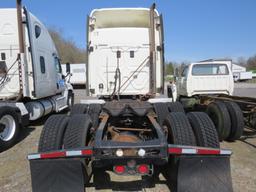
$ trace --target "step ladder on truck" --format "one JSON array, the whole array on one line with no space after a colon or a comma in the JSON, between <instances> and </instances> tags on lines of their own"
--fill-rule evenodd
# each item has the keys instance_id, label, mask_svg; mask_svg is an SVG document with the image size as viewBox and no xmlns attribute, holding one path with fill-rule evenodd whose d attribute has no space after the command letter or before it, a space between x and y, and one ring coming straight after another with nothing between
<instances>
[{"instance_id":1,"label":"step ladder on truck","mask_svg":"<svg viewBox=\"0 0 256 192\"><path fill-rule=\"evenodd\" d=\"M93 10L88 19L87 29L88 51L87 74L87 95L96 99L84 100L73 106L69 115L51 116L45 124L39 142L38 153L28 155L30 166L32 182L32 188L34 192L59 191L71 191L76 192L85 191L92 175L101 174L105 171L112 171L120 176L131 175L158 177L160 171L165 172L167 182L172 191L232 191L232 185L230 173L230 150L220 148L217 132L212 121L206 113L200 112L185 113L181 104L168 98L162 98L164 87L163 71L164 67L164 45L162 16L155 9L155 4L150 9L142 8L113 8Z\"/></svg>"}]
</instances>

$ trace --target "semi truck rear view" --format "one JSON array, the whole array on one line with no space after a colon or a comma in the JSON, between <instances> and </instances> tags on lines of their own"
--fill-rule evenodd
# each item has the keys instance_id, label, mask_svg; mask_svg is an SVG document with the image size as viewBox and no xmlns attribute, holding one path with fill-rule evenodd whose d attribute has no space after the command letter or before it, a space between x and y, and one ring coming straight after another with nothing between
<instances>
[{"instance_id":1,"label":"semi truck rear view","mask_svg":"<svg viewBox=\"0 0 256 192\"><path fill-rule=\"evenodd\" d=\"M98 10L94 10L88 19L88 53L87 88L88 95L101 97L113 95L124 96L135 96L159 93L162 93L164 88L163 73L164 64L163 55L164 46L163 41L163 28L162 17L155 10L153 18L150 18L149 11L146 9L102 9ZM156 26L153 28L150 26L152 25Z\"/></svg>"},{"instance_id":2,"label":"semi truck rear view","mask_svg":"<svg viewBox=\"0 0 256 192\"><path fill-rule=\"evenodd\" d=\"M155 178L159 177L160 172L164 172L171 191L232 191L229 159L232 151L220 148L217 131L213 123L206 113L200 112L192 112L186 114L181 104L168 98L163 98L162 94L164 90L163 71L164 50L163 35L163 25L162 18L155 9L155 4L150 9L140 8L128 8L98 9L93 11L88 18L88 43L87 94L94 99L87 99L73 106L69 115L53 115L46 122L39 141L38 153L28 155L30 163L32 186L33 192L50 191L71 191L76 192L85 191L87 186L91 183L91 176L96 174L100 177L102 172L111 171L120 176L135 175Z\"/></svg>"},{"instance_id":3,"label":"semi truck rear view","mask_svg":"<svg viewBox=\"0 0 256 192\"><path fill-rule=\"evenodd\" d=\"M66 108L72 104L73 93L72 86L65 82L60 65L58 53L47 29L38 19L25 8L21 8L21 2L17 0L17 9L0 9L0 148L5 149L14 144L22 127L27 125L29 120L36 120L52 112L58 112Z\"/></svg>"}]
</instances>

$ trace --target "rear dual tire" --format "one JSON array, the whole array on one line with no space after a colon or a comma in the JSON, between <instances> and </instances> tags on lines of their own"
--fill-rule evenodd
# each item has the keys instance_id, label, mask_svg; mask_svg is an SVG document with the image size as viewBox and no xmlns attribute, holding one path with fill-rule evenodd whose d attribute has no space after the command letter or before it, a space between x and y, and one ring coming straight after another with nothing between
<instances>
[{"instance_id":1,"label":"rear dual tire","mask_svg":"<svg viewBox=\"0 0 256 192\"><path fill-rule=\"evenodd\" d=\"M212 121L206 113L202 112L191 112L187 114L187 117L184 113L180 112L173 112L168 115L163 124L164 127L167 127L168 131L168 137L167 139L169 144L183 145L196 146L216 148L219 148L219 145L218 134Z\"/></svg>"},{"instance_id":2,"label":"rear dual tire","mask_svg":"<svg viewBox=\"0 0 256 192\"><path fill-rule=\"evenodd\" d=\"M154 105L154 109L157 115L158 123L161 125L163 125L163 123L169 113L176 112L186 113L185 112L183 106L180 102L170 102L172 103L168 102L170 103L155 103Z\"/></svg>"},{"instance_id":3,"label":"rear dual tire","mask_svg":"<svg viewBox=\"0 0 256 192\"><path fill-rule=\"evenodd\" d=\"M86 146L88 144L90 137L89 138L90 133L90 129L92 126L92 124L90 116L86 114L77 114L70 117L63 115L54 115L49 118L46 122L44 126L41 134L39 143L38 152L46 152L55 150L68 149L72 149ZM85 170L84 173L85 173L84 178L86 184L89 180L91 170L87 162L83 160L81 160Z\"/></svg>"},{"instance_id":4,"label":"rear dual tire","mask_svg":"<svg viewBox=\"0 0 256 192\"><path fill-rule=\"evenodd\" d=\"M180 112L172 112L174 113L169 113L163 123L163 128L168 130L167 131L167 138L168 144L196 146L196 140L191 126L188 119L185 114L186 113ZM169 161L167 165L162 171L168 181L171 191L176 191L177 189L177 185L176 187L177 182L178 172L179 163L179 159L174 156L170 158L169 157Z\"/></svg>"},{"instance_id":5,"label":"rear dual tire","mask_svg":"<svg viewBox=\"0 0 256 192\"><path fill-rule=\"evenodd\" d=\"M213 122L217 130L219 137L220 141L225 140L230 141L234 141L238 139L242 136L244 125L243 113L242 112L240 108L236 103L228 101L225 102L217 101L209 104L206 111Z\"/></svg>"},{"instance_id":6,"label":"rear dual tire","mask_svg":"<svg viewBox=\"0 0 256 192\"><path fill-rule=\"evenodd\" d=\"M214 125L212 121L206 113L202 112L191 112L187 114L187 116L191 125L192 126L195 137L196 137L197 145L203 147L218 148L220 147L219 143L218 134Z\"/></svg>"},{"instance_id":7,"label":"rear dual tire","mask_svg":"<svg viewBox=\"0 0 256 192\"><path fill-rule=\"evenodd\" d=\"M209 104L206 111L209 116L212 120L217 130L219 138L220 141L225 140L227 139L230 133L231 129L231 121L229 113L224 103L219 101L217 101Z\"/></svg>"},{"instance_id":8,"label":"rear dual tire","mask_svg":"<svg viewBox=\"0 0 256 192\"><path fill-rule=\"evenodd\" d=\"M42 130L39 142L38 151L39 152L45 152L55 150L59 150L63 148L63 140L65 131L68 124L69 118L68 116L64 115L52 115L52 116L48 118Z\"/></svg>"},{"instance_id":9,"label":"rear dual tire","mask_svg":"<svg viewBox=\"0 0 256 192\"><path fill-rule=\"evenodd\" d=\"M87 114L78 114L71 116L71 117L67 127L64 137L64 148L67 149L72 149L87 146L90 141L90 130L92 127L92 122L90 116ZM91 172L92 172L90 164L91 163L87 160L81 160L85 170L84 171L84 180L86 185L88 183L91 176Z\"/></svg>"},{"instance_id":10,"label":"rear dual tire","mask_svg":"<svg viewBox=\"0 0 256 192\"><path fill-rule=\"evenodd\" d=\"M81 114L89 114L91 118L92 122L92 126L95 128L97 128L99 124L99 115L102 109L101 105L99 104L89 104L91 105L85 104L75 104L71 109L70 113L71 117L72 115Z\"/></svg>"},{"instance_id":11,"label":"rear dual tire","mask_svg":"<svg viewBox=\"0 0 256 192\"><path fill-rule=\"evenodd\" d=\"M164 122L163 123L163 127L167 127L168 131L168 137L167 139L169 144L183 145L196 146L196 140L191 126L188 119L185 114L186 113L178 112L175 112L168 114Z\"/></svg>"},{"instance_id":12,"label":"rear dual tire","mask_svg":"<svg viewBox=\"0 0 256 192\"><path fill-rule=\"evenodd\" d=\"M240 108L237 103L231 102L225 102L225 104L228 110L230 116L231 122L231 129L230 134L227 139L229 141L234 141L238 139L242 136L243 132L244 125L244 121L243 114Z\"/></svg>"}]
</instances>

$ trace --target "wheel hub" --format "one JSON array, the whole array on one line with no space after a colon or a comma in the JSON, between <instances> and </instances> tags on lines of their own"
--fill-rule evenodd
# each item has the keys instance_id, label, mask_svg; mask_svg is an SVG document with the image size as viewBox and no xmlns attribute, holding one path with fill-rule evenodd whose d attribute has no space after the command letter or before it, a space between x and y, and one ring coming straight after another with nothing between
<instances>
[{"instance_id":1,"label":"wheel hub","mask_svg":"<svg viewBox=\"0 0 256 192\"><path fill-rule=\"evenodd\" d=\"M10 115L4 115L0 120L0 139L4 141L8 141L12 139L15 134L16 128L16 124L14 118Z\"/></svg>"}]
</instances>

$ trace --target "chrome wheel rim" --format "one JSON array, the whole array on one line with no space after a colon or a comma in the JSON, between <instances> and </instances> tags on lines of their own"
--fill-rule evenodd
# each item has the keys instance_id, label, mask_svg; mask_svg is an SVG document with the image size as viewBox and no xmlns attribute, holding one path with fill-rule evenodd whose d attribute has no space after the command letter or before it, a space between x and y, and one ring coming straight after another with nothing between
<instances>
[{"instance_id":1,"label":"chrome wheel rim","mask_svg":"<svg viewBox=\"0 0 256 192\"><path fill-rule=\"evenodd\" d=\"M0 119L0 123L4 125L5 126L4 130L0 133L0 139L4 141L8 141L12 139L15 134L16 128L16 124L14 118L10 115L5 115Z\"/></svg>"}]
</instances>

